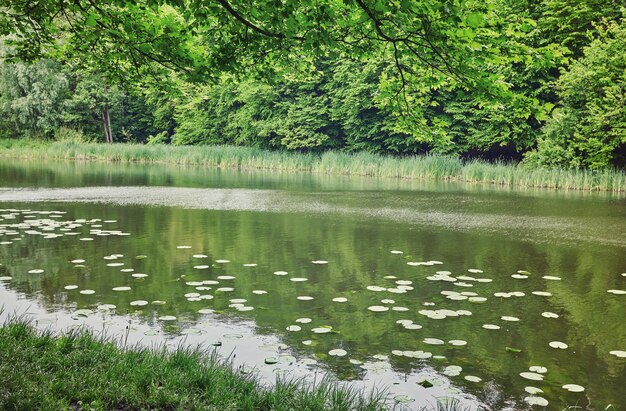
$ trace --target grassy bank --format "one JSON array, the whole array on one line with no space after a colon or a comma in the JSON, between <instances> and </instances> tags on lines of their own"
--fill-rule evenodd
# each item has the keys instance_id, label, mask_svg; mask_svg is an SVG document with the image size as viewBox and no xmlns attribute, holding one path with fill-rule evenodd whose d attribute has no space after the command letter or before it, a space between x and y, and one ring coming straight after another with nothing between
<instances>
[{"instance_id":1,"label":"grassy bank","mask_svg":"<svg viewBox=\"0 0 626 411\"><path fill-rule=\"evenodd\" d=\"M2 140L0 144L0 156L26 158L53 159L94 160L126 162L161 162L185 165L285 171L298 171L331 174L435 180L441 179L472 183L485 183L505 186L534 187L577 190L626 191L626 173L616 170L595 171L567 169L530 169L519 165L500 163L491 163L475 160L465 162L455 157L430 155L399 158L362 152L353 154L337 152L327 152L321 155L271 151L250 147L220 146L175 146L157 145L76 143L72 142L30 143L17 140Z\"/></svg>"},{"instance_id":2,"label":"grassy bank","mask_svg":"<svg viewBox=\"0 0 626 411\"><path fill-rule=\"evenodd\" d=\"M96 338L85 332L70 333L60 336L38 332L25 322L14 320L0 327L0 409L5 410L172 410L177 409L194 410L376 410L385 408L384 397L374 395L366 396L357 391L324 382L311 387L295 382L279 382L271 388L264 387L249 374L243 374L230 366L197 350L182 349L172 352L136 348L122 351L113 343Z\"/></svg>"}]
</instances>

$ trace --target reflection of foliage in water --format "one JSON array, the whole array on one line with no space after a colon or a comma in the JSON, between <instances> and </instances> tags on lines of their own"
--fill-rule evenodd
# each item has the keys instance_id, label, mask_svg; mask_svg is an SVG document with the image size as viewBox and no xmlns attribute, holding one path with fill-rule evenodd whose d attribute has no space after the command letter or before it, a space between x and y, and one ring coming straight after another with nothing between
<instances>
[{"instance_id":1,"label":"reflection of foliage in water","mask_svg":"<svg viewBox=\"0 0 626 411\"><path fill-rule=\"evenodd\" d=\"M626 340L620 296L608 296L606 289L619 287L617 277L621 262L619 250L589 246L574 248L523 243L496 235L491 236L428 229L374 220L365 223L356 217L219 211L198 211L157 207L118 207L75 204L56 207L68 212L65 218L95 218L118 220L112 226L133 234L128 237L95 237L95 241L81 243L76 236L53 239L29 236L0 249L0 256L13 278L10 287L42 300L50 308L75 304L78 308L93 307L98 303L115 303L121 313L136 311L128 304L134 300L166 300L166 305L144 307L141 316L156 324L159 315L174 315L184 324L192 324L199 319L198 308L213 308L223 319L252 318L261 333L284 333L284 341L309 356L314 353L343 378L357 378L363 371L343 358L327 357L329 349L344 348L352 359L366 360L375 354L389 355L392 364L398 371L409 372L425 361L390 355L391 350L426 350L449 359L426 361L440 368L453 364L463 366L463 373L496 380L509 393L523 398L525 381L517 376L531 365L542 365L548 368L546 395L552 402L584 400L559 388L565 383L583 384L593 402L623 403L624 362L609 357L608 351L622 348ZM490 277L495 281L465 289L443 282L430 282L424 278L441 269L457 274ZM191 302L182 295L196 290L185 282L215 279L222 274L235 276L235 280L223 280L211 290L197 292L215 294L215 300ZM435 302L435 308L465 309L471 311L472 315L435 321L417 314L424 302ZM366 291L368 285L394 286L395 279L382 278L390 275L413 282L414 290L404 294ZM482 304L448 300L439 291L472 291L490 299ZM388 298L410 311L369 312L366 308ZM426 345L421 342L424 337L465 340L469 343L463 347ZM228 306L231 298L244 298L255 310L241 314ZM124 267L107 267L103 257L113 253L123 254ZM312 317L312 324L300 324L304 330L290 333L284 329L300 317ZM62 289L69 283L96 290L93 297ZM410 267L406 262L434 259L444 262L442 266ZM525 291L525 297L497 299L493 291ZM422 330L406 330L395 321L406 318L424 326ZM567 341L571 350L557 352L546 345L551 340ZM127 266L150 276L140 281L118 270ZM314 334L306 330L323 325L331 325L336 333ZM509 276L522 269L531 272L528 280L515 280ZM501 315L513 315L522 319L520 323L497 322ZM233 283L235 292L215 293L215 288ZM554 311L562 315L558 320L540 317L543 311ZM481 386L456 379L470 391L479 392ZM74 268L70 260L84 258L87 268ZM531 290L549 290L554 297L533 296ZM547 283L541 275L559 275L563 281ZM501 330L482 330L483 323L499 323ZM129 292L112 292L112 286L132 286ZM26 274L31 268L45 268L44 274ZM468 268L481 268L485 274L467 274ZM518 355L505 351L506 346L523 349ZM196 270L192 266L205 263L212 266L206 270ZM308 277L307 282L290 282L289 277ZM346 296L348 303L334 303L331 298ZM311 301L298 301L298 294L316 297ZM310 264L317 259L330 260L328 265ZM389 254L392 249L405 250L404 256ZM213 264L216 259L231 259L229 264ZM205 253L208 259L191 258L194 253ZM289 276L272 275L275 270L286 270ZM269 291L267 295L254 295L255 288ZM300 343L305 338L314 341L310 347ZM257 263L258 267L242 267L243 263ZM192 249L177 249L178 245L190 245ZM31 209L51 209L28 204ZM147 259L133 259L143 253Z\"/></svg>"}]
</instances>

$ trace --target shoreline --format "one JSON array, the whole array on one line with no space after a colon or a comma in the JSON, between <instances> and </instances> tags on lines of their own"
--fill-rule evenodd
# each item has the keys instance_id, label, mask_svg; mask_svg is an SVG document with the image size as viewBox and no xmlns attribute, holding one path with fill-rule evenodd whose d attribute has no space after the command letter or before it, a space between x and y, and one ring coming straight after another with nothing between
<instances>
[{"instance_id":1,"label":"shoreline","mask_svg":"<svg viewBox=\"0 0 626 411\"><path fill-rule=\"evenodd\" d=\"M491 163L479 160L464 161L456 157L429 155L406 157L393 157L362 152L346 153L332 151L319 154L272 151L251 147L229 146L182 146L59 142L38 142L18 140L0 140L0 157L124 163L167 164L220 168L226 169L280 171L345 176L377 177L413 180L445 181L472 184L482 184L505 188L536 188L569 191L600 191L620 193L626 192L626 173L618 170L595 171L570 169L529 169L517 164L509 164L501 162Z\"/></svg>"}]
</instances>

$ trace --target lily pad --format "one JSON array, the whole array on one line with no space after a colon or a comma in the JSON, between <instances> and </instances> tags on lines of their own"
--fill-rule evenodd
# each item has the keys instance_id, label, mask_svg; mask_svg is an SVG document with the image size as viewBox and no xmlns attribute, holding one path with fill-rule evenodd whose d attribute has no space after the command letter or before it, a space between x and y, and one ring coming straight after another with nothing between
<instances>
[{"instance_id":1,"label":"lily pad","mask_svg":"<svg viewBox=\"0 0 626 411\"><path fill-rule=\"evenodd\" d=\"M608 290L607 291L607 292L615 295L626 295L626 290L612 289Z\"/></svg>"},{"instance_id":2,"label":"lily pad","mask_svg":"<svg viewBox=\"0 0 626 411\"><path fill-rule=\"evenodd\" d=\"M497 330L501 328L500 326L492 324L484 324L483 323L482 328L492 330Z\"/></svg>"},{"instance_id":3,"label":"lily pad","mask_svg":"<svg viewBox=\"0 0 626 411\"><path fill-rule=\"evenodd\" d=\"M288 275L288 272L286 271L276 271L272 274L280 276Z\"/></svg>"},{"instance_id":4,"label":"lily pad","mask_svg":"<svg viewBox=\"0 0 626 411\"><path fill-rule=\"evenodd\" d=\"M510 316L503 316L500 318L504 321L515 322L520 321L520 319L516 317Z\"/></svg>"},{"instance_id":5,"label":"lily pad","mask_svg":"<svg viewBox=\"0 0 626 411\"><path fill-rule=\"evenodd\" d=\"M541 389L536 387L530 386L526 386L525 389L526 392L533 395L536 394L542 393L545 392Z\"/></svg>"},{"instance_id":6,"label":"lily pad","mask_svg":"<svg viewBox=\"0 0 626 411\"><path fill-rule=\"evenodd\" d=\"M115 287L111 289L114 291L127 291L131 290L131 287L125 286L118 286L120 287Z\"/></svg>"},{"instance_id":7,"label":"lily pad","mask_svg":"<svg viewBox=\"0 0 626 411\"><path fill-rule=\"evenodd\" d=\"M560 277L552 276L543 276L542 278L546 280L559 281L562 279Z\"/></svg>"},{"instance_id":8,"label":"lily pad","mask_svg":"<svg viewBox=\"0 0 626 411\"><path fill-rule=\"evenodd\" d=\"M582 392L586 389L584 387L576 384L566 384L561 387L564 389L565 389L570 392Z\"/></svg>"},{"instance_id":9,"label":"lily pad","mask_svg":"<svg viewBox=\"0 0 626 411\"><path fill-rule=\"evenodd\" d=\"M519 374L521 377L529 380L538 381L542 381L544 377L544 376L538 373L532 372L523 372Z\"/></svg>"},{"instance_id":10,"label":"lily pad","mask_svg":"<svg viewBox=\"0 0 626 411\"><path fill-rule=\"evenodd\" d=\"M286 328L287 331L294 332L301 331L302 328L300 326L296 325L291 325Z\"/></svg>"},{"instance_id":11,"label":"lily pad","mask_svg":"<svg viewBox=\"0 0 626 411\"><path fill-rule=\"evenodd\" d=\"M553 341L549 343L549 346L556 349L567 349L568 347L568 345L562 342L558 341Z\"/></svg>"},{"instance_id":12,"label":"lily pad","mask_svg":"<svg viewBox=\"0 0 626 411\"><path fill-rule=\"evenodd\" d=\"M42 269L32 269L27 272L30 274L39 274L44 272L44 270Z\"/></svg>"},{"instance_id":13,"label":"lily pad","mask_svg":"<svg viewBox=\"0 0 626 411\"><path fill-rule=\"evenodd\" d=\"M86 295L90 295L95 294L95 290L87 289L79 291L80 294Z\"/></svg>"},{"instance_id":14,"label":"lily pad","mask_svg":"<svg viewBox=\"0 0 626 411\"><path fill-rule=\"evenodd\" d=\"M149 304L149 302L144 300L137 300L130 302L130 305L133 306L144 306Z\"/></svg>"},{"instance_id":15,"label":"lily pad","mask_svg":"<svg viewBox=\"0 0 626 411\"><path fill-rule=\"evenodd\" d=\"M555 313L549 312L543 312L541 315L546 318L559 318L559 315Z\"/></svg>"},{"instance_id":16,"label":"lily pad","mask_svg":"<svg viewBox=\"0 0 626 411\"><path fill-rule=\"evenodd\" d=\"M333 349L328 352L329 355L334 356L339 356L339 357L347 355L347 351L346 351L342 349Z\"/></svg>"},{"instance_id":17,"label":"lily pad","mask_svg":"<svg viewBox=\"0 0 626 411\"><path fill-rule=\"evenodd\" d=\"M543 407L545 407L549 404L548 400L545 399L541 397L535 396L529 396L524 398L524 401L530 405L535 405Z\"/></svg>"},{"instance_id":18,"label":"lily pad","mask_svg":"<svg viewBox=\"0 0 626 411\"><path fill-rule=\"evenodd\" d=\"M332 299L333 302L343 303L348 301L348 299L344 297L337 297Z\"/></svg>"},{"instance_id":19,"label":"lily pad","mask_svg":"<svg viewBox=\"0 0 626 411\"><path fill-rule=\"evenodd\" d=\"M332 332L332 328L330 327L319 327L311 329L312 332L318 334L323 334Z\"/></svg>"},{"instance_id":20,"label":"lily pad","mask_svg":"<svg viewBox=\"0 0 626 411\"><path fill-rule=\"evenodd\" d=\"M388 311L389 309L389 307L383 306L371 306L367 308L369 309L368 310L375 312L381 312Z\"/></svg>"},{"instance_id":21,"label":"lily pad","mask_svg":"<svg viewBox=\"0 0 626 411\"><path fill-rule=\"evenodd\" d=\"M468 375L463 378L466 380L472 382L478 383L482 381L482 379L476 376L474 376Z\"/></svg>"},{"instance_id":22,"label":"lily pad","mask_svg":"<svg viewBox=\"0 0 626 411\"><path fill-rule=\"evenodd\" d=\"M616 350L612 351L610 351L609 354L622 358L626 358L626 351Z\"/></svg>"}]
</instances>

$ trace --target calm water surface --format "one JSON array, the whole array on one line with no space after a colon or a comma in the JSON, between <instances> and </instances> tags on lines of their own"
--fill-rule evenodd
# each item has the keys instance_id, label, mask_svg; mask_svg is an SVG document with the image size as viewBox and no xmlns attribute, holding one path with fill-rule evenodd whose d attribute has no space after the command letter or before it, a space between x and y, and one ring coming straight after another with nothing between
<instances>
[{"instance_id":1,"label":"calm water surface","mask_svg":"<svg viewBox=\"0 0 626 411\"><path fill-rule=\"evenodd\" d=\"M593 409L626 409L626 359L619 356L626 348L626 292L626 238L626 199L610 194L510 190L481 186L319 176L100 163L29 162L4 160L0 167L0 292L5 317L13 312L26 313L44 327L90 326L127 343L203 344L235 359L245 373L252 369L269 381L275 374L315 378L327 373L369 389L386 387L403 407L418 408L441 397L456 396L473 405L484 403L495 409L526 409L529 402L548 402L548 410L572 404ZM578 384L584 392L569 392L563 385ZM424 379L435 385L430 389L418 384Z\"/></svg>"}]
</instances>

